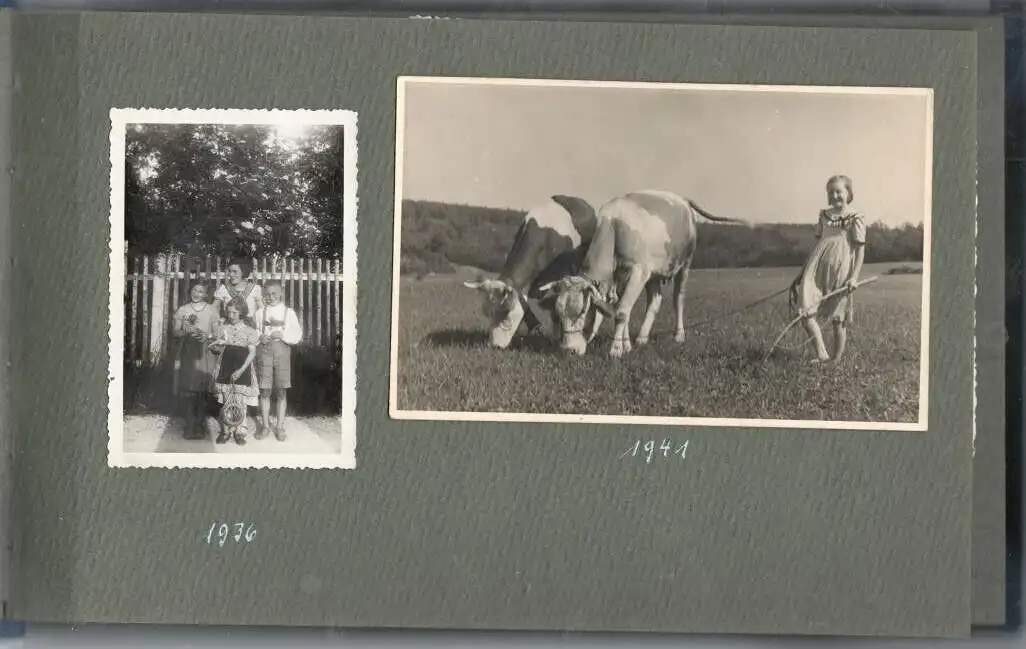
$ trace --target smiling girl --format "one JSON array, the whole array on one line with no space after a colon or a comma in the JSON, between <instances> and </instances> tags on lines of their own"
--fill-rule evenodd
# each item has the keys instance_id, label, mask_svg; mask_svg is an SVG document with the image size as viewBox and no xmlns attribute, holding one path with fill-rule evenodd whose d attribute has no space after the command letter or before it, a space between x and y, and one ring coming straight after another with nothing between
<instances>
[{"instance_id":1,"label":"smiling girl","mask_svg":"<svg viewBox=\"0 0 1026 649\"><path fill-rule=\"evenodd\" d=\"M790 306L804 315L803 324L815 346L816 356L813 362L837 361L845 351L848 327L853 316L853 292L858 282L864 259L866 239L865 216L850 207L854 197L852 180L847 176L837 175L827 180L826 191L829 207L820 211L815 229L817 241L792 289ZM833 324L834 354L828 354L816 316L822 316ZM845 289L832 297L822 297L840 289Z\"/></svg>"}]
</instances>

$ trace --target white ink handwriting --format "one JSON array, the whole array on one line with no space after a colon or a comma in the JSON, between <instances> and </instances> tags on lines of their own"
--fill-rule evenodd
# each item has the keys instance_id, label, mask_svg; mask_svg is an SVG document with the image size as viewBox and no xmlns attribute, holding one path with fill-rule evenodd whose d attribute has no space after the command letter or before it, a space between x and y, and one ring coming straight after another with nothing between
<instances>
[{"instance_id":1,"label":"white ink handwriting","mask_svg":"<svg viewBox=\"0 0 1026 649\"><path fill-rule=\"evenodd\" d=\"M644 458L646 464L651 463L653 459L658 457L686 459L687 452L690 440L686 440L681 443L664 438L660 444L655 440L645 440L637 439L619 458L640 457Z\"/></svg>"},{"instance_id":2,"label":"white ink handwriting","mask_svg":"<svg viewBox=\"0 0 1026 649\"><path fill-rule=\"evenodd\" d=\"M217 545L222 548L229 540L233 540L237 544L245 542L250 543L254 540L257 531L254 523L237 522L231 523L214 521L211 525L205 538L208 545Z\"/></svg>"}]
</instances>

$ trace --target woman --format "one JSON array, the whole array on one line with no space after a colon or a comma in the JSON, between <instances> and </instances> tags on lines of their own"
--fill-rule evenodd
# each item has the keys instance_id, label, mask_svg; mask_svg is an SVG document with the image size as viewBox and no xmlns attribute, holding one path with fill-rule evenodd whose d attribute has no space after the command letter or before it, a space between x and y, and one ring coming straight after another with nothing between
<instances>
[{"instance_id":1,"label":"woman","mask_svg":"<svg viewBox=\"0 0 1026 649\"><path fill-rule=\"evenodd\" d=\"M217 288L214 295L214 301L223 320L227 318L225 311L226 305L237 297L245 302L247 309L244 321L251 327L255 328L257 322L261 321L260 315L263 308L261 290L260 286L250 279L252 272L251 266L243 260L234 260L228 265L226 281L220 284Z\"/></svg>"},{"instance_id":2,"label":"woman","mask_svg":"<svg viewBox=\"0 0 1026 649\"><path fill-rule=\"evenodd\" d=\"M215 441L220 444L232 438L239 446L246 443L246 416L248 408L258 406L259 391L253 362L256 355L256 348L260 338L259 333L244 321L249 311L246 303L241 297L234 297L225 307L227 322L220 327L218 338L211 348L217 355L214 386L217 402L222 405L232 402L241 410L242 421L238 423L222 421L220 434Z\"/></svg>"}]
</instances>

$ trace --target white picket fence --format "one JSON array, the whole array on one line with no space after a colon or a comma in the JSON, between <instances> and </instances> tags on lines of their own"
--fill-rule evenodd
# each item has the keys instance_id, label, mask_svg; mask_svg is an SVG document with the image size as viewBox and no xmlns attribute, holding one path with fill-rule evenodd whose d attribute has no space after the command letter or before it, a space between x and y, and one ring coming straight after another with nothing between
<instances>
[{"instance_id":1,"label":"white picket fence","mask_svg":"<svg viewBox=\"0 0 1026 649\"><path fill-rule=\"evenodd\" d=\"M189 300L189 289L196 281L208 284L210 300L217 285L226 279L227 259L212 257L188 260L180 255L126 256L124 361L135 365L156 366L167 355L174 311ZM296 311L304 332L302 345L325 347L330 354L336 354L341 328L341 312L342 272L340 260L284 258L254 259L252 279L259 283L274 278L282 282L285 303Z\"/></svg>"}]
</instances>

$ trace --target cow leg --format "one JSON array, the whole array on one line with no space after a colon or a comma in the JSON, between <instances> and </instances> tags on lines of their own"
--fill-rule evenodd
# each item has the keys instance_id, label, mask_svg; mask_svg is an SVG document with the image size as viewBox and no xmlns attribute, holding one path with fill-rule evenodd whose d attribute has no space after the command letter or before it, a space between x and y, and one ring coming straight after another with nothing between
<instances>
[{"instance_id":1,"label":"cow leg","mask_svg":"<svg viewBox=\"0 0 1026 649\"><path fill-rule=\"evenodd\" d=\"M649 278L650 273L647 269L640 266L633 266L630 270L626 284L615 309L615 325L612 345L609 354L613 357L619 358L624 354L630 352L632 348L629 333L629 320L633 307Z\"/></svg>"},{"instance_id":2,"label":"cow leg","mask_svg":"<svg viewBox=\"0 0 1026 649\"><path fill-rule=\"evenodd\" d=\"M674 296L676 315L676 324L675 341L682 344L685 340L684 317L686 286L688 280L690 269L690 262L682 267L675 277L674 292Z\"/></svg>"},{"instance_id":3,"label":"cow leg","mask_svg":"<svg viewBox=\"0 0 1026 649\"><path fill-rule=\"evenodd\" d=\"M661 287L659 282L654 280L650 280L645 287L647 295L647 306L644 320L635 341L637 345L644 345L648 343L651 329L661 306L662 298Z\"/></svg>"}]
</instances>

